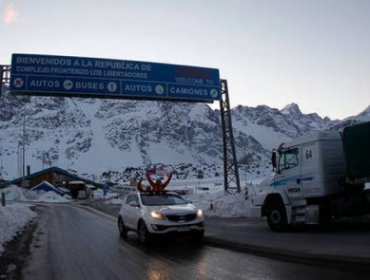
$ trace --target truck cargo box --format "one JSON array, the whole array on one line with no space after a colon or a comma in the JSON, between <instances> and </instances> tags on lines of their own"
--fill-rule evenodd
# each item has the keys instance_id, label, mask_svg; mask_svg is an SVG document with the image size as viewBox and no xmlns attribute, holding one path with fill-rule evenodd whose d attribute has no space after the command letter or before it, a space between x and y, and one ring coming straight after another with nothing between
<instances>
[{"instance_id":1,"label":"truck cargo box","mask_svg":"<svg viewBox=\"0 0 370 280\"><path fill-rule=\"evenodd\" d=\"M347 176L350 181L358 181L365 178L370 178L370 122L366 122L357 125L346 127L343 132L343 143L346 161L346 170Z\"/></svg>"}]
</instances>

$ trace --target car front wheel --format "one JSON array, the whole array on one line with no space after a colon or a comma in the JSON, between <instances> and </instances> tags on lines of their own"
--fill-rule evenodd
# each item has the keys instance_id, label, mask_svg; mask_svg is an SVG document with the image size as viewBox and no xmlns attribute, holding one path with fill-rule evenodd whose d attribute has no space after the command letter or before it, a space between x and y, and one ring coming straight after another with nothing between
<instances>
[{"instance_id":1,"label":"car front wheel","mask_svg":"<svg viewBox=\"0 0 370 280\"><path fill-rule=\"evenodd\" d=\"M192 240L193 244L198 245L202 244L203 243L204 235L204 230L200 231L195 232L192 238Z\"/></svg>"},{"instance_id":2,"label":"car front wheel","mask_svg":"<svg viewBox=\"0 0 370 280\"><path fill-rule=\"evenodd\" d=\"M120 236L125 239L127 238L127 228L126 228L124 223L121 217L119 217L118 222L118 227Z\"/></svg>"},{"instance_id":3,"label":"car front wheel","mask_svg":"<svg viewBox=\"0 0 370 280\"><path fill-rule=\"evenodd\" d=\"M142 244L146 244L146 245L151 243L152 239L152 237L147 228L144 222L142 220L139 224L138 229L138 236L139 240Z\"/></svg>"}]
</instances>

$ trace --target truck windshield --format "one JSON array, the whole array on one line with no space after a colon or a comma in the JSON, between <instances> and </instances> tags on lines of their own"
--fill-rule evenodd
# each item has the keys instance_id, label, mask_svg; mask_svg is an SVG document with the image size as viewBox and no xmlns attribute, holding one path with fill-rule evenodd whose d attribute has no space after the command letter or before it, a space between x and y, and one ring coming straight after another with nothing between
<instances>
[{"instance_id":1,"label":"truck windshield","mask_svg":"<svg viewBox=\"0 0 370 280\"><path fill-rule=\"evenodd\" d=\"M145 205L149 206L164 205L174 205L187 204L186 200L179 196L174 194L163 194L159 195L155 194L156 195L150 194L141 194L142 203Z\"/></svg>"},{"instance_id":2,"label":"truck windshield","mask_svg":"<svg viewBox=\"0 0 370 280\"><path fill-rule=\"evenodd\" d=\"M280 164L280 170L293 168L294 167L298 165L298 148L294 148L294 149L287 150L281 153L280 160L279 166Z\"/></svg>"}]
</instances>

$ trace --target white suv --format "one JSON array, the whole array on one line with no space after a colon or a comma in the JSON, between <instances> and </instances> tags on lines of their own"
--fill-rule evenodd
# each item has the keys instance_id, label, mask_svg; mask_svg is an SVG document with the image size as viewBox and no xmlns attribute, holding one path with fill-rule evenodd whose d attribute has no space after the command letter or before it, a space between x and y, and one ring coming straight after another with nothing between
<instances>
[{"instance_id":1,"label":"white suv","mask_svg":"<svg viewBox=\"0 0 370 280\"><path fill-rule=\"evenodd\" d=\"M172 192L162 192L158 193L150 192L136 192L128 195L124 200L118 216L118 226L120 234L122 238L127 238L127 232L130 230L137 232L140 242L146 244L150 243L154 236L158 236L168 234L182 234L191 235L194 241L199 243L203 240L204 232L204 218L202 210L197 208L180 196Z\"/></svg>"}]
</instances>

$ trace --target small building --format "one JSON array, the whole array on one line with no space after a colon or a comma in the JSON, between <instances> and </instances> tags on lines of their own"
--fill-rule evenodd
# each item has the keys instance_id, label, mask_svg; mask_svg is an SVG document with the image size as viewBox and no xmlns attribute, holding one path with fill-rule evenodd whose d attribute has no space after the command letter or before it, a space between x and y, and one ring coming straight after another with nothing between
<instances>
[{"instance_id":1,"label":"small building","mask_svg":"<svg viewBox=\"0 0 370 280\"><path fill-rule=\"evenodd\" d=\"M6 185L10 184L14 184L20 187L30 188L31 189L35 187L44 182L46 182L52 185L57 188L66 189L70 191L72 198L77 198L79 190L86 190L86 184L92 185L98 187L102 187L102 185L94 181L80 177L65 170L61 168L55 167L51 167L46 169L12 180L6 183ZM74 183L78 182L78 184Z\"/></svg>"},{"instance_id":2,"label":"small building","mask_svg":"<svg viewBox=\"0 0 370 280\"><path fill-rule=\"evenodd\" d=\"M69 189L73 198L83 199L87 198L87 191L86 193L87 186L86 182L82 180L76 180L72 181L69 181L67 185L66 186L67 189Z\"/></svg>"}]
</instances>

